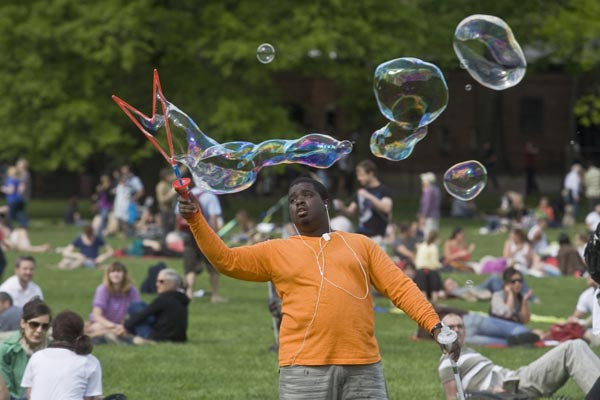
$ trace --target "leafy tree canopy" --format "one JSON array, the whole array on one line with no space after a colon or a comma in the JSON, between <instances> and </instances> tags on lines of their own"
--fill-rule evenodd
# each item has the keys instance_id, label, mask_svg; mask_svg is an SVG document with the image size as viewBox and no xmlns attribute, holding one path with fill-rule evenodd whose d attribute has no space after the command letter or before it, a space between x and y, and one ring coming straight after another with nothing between
<instances>
[{"instance_id":1,"label":"leafy tree canopy","mask_svg":"<svg viewBox=\"0 0 600 400\"><path fill-rule=\"evenodd\" d=\"M349 125L356 127L374 118L382 125L372 92L372 73L379 63L398 57L413 56L435 63L446 71L459 68L451 46L455 26L466 16L477 13L497 15L509 23L521 44L547 50L547 56L532 68L542 70L558 63L576 72L592 71L599 63L600 5L596 0L578 0L553 2L504 0L498 4L468 0L368 0L360 1L326 0L305 2L206 0L131 0L127 1L53 0L5 0L0 6L0 81L7 98L0 110L0 130L4 160L26 155L35 170L48 171L59 169L80 170L90 157L104 153L127 156L134 160L150 156L154 152L110 98L114 93L145 112L150 112L152 69L158 67L166 97L190 115L207 134L219 141L246 140L256 142L270 138L296 137L309 132L291 121L278 81L288 74L305 77L323 77L334 81L339 89L339 101L349 112ZM275 61L265 66L255 59L257 45L264 42L272 43L277 51Z\"/></svg>"}]
</instances>

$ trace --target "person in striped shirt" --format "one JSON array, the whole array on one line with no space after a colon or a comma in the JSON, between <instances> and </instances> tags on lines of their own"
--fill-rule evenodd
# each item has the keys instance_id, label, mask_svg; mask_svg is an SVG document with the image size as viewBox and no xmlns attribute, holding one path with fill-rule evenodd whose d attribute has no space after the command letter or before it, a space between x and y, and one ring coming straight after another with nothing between
<instances>
[{"instance_id":1,"label":"person in striped shirt","mask_svg":"<svg viewBox=\"0 0 600 400\"><path fill-rule=\"evenodd\" d=\"M465 334L465 329L462 317L456 314L448 314L441 320L444 324L457 333L461 349L459 358L457 362L461 383L465 392L476 392L483 391L499 393L504 391L504 381L519 380L518 392L535 398L543 396L549 396L565 384L569 377L573 379L578 386L586 395L586 399L598 399L600 395L600 359L583 340L569 340L553 348L539 358L530 363L515 370L511 370L495 364L489 359L476 351L464 346ZM438 369L439 376L448 400L457 398L457 388L452 369L451 360L442 355Z\"/></svg>"}]
</instances>

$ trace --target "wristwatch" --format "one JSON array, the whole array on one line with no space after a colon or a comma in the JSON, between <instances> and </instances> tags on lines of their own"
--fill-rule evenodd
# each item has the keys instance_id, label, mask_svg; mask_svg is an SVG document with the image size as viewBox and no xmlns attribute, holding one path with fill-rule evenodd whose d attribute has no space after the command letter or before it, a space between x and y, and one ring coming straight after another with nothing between
<instances>
[{"instance_id":1,"label":"wristwatch","mask_svg":"<svg viewBox=\"0 0 600 400\"><path fill-rule=\"evenodd\" d=\"M439 322L431 329L430 334L433 339L434 335L434 332L439 329L442 329L445 325L441 322Z\"/></svg>"}]
</instances>

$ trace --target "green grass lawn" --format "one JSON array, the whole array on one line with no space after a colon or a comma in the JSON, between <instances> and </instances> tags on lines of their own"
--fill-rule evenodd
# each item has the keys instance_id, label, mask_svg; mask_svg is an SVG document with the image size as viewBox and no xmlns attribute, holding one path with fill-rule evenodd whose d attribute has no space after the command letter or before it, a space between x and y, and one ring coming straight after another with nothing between
<instances>
[{"instance_id":1,"label":"green grass lawn","mask_svg":"<svg viewBox=\"0 0 600 400\"><path fill-rule=\"evenodd\" d=\"M194 300L190 306L189 342L185 344L162 344L143 346L109 345L95 346L94 353L103 365L104 393L123 392L133 399L277 399L277 355L267 350L273 343L271 318L267 308L267 284L243 282L221 277L221 293L230 299L230 303L214 305L205 298ZM381 349L390 399L440 399L444 396L436 373L440 350L432 341L415 342L409 338L416 332L416 324L403 314L376 313L376 333ZM59 271L53 268L61 256L55 253L37 254L38 266L35 279L43 288L46 299L55 313L65 309L75 310L85 318L90 314L93 292L101 280L102 272L98 270ZM585 287L584 281L570 277L527 279L542 303L532 305L532 313L547 315L566 316L572 312L579 294ZM34 221L30 235L34 244L47 242L55 246L64 246L78 234L79 229L59 224L61 202L51 202L46 207L41 202L32 204L33 214L42 217ZM458 221L447 219L442 221L441 238L445 239L456 224L465 227L468 239L477 243L476 259L486 254L500 255L505 235L478 236L477 230L481 225L480 221ZM477 349L499 364L509 368L516 368L533 360L547 350L519 347L506 349ZM126 257L125 262L138 287L144 278L147 268L158 260ZM416 200L396 201L400 218L410 218L416 209ZM444 304L472 310L487 311L488 303L469 303L457 300L447 300ZM583 395L574 383L570 382L557 393L575 399L582 399ZM470 279L478 284L486 277L466 274L453 274L461 285ZM12 263L18 254L8 252L9 266L3 278L10 276ZM207 274L201 274L196 288L208 288ZM269 199L254 205L257 210L265 209L276 200ZM169 266L182 271L181 259L167 260ZM550 230L549 238L554 241L560 230ZM123 241L109 239L115 247L125 246ZM387 306L386 299L377 299L378 305ZM549 324L532 324L540 328L548 328Z\"/></svg>"}]
</instances>

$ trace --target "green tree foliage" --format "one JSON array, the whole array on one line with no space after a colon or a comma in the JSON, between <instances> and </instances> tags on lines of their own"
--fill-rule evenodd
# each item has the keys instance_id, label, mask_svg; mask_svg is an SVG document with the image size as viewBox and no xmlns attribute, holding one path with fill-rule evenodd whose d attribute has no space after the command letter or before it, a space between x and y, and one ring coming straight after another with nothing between
<instances>
[{"instance_id":1,"label":"green tree foliage","mask_svg":"<svg viewBox=\"0 0 600 400\"><path fill-rule=\"evenodd\" d=\"M218 141L245 140L256 142L270 138L298 137L308 131L291 120L280 82L290 76L329 79L336 83L338 102L347 112L349 130L380 127L385 121L378 111L372 92L372 73L377 64L397 57L412 56L436 63L447 70L459 67L452 50L452 36L457 23L472 13L496 14L508 22L519 39L544 44L555 43L553 34L560 30L559 55L570 55L569 51L580 51L581 58L572 61L588 68L598 62L576 39L595 35L585 4L597 11L594 0L564 1L559 3L506 1L486 4L465 0L367 0L361 1L325 0L308 2L205 0L131 0L127 1L53 0L5 0L0 5L0 79L6 98L0 112L1 158L11 159L19 155L27 156L35 170L81 169L91 157L103 154L139 159L153 155L154 151L109 97L116 94L143 112L151 112L152 69L158 68L166 97L190 115L204 132ZM263 42L273 43L277 51L275 61L266 65L258 63L255 56L256 47ZM586 28L567 22L584 15Z\"/></svg>"}]
</instances>

